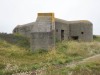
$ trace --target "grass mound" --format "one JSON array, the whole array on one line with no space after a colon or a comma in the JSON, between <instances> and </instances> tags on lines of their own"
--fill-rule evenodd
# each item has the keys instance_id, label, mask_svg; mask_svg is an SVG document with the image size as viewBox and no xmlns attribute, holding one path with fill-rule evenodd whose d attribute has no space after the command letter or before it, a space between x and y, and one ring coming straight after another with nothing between
<instances>
[{"instance_id":1,"label":"grass mound","mask_svg":"<svg viewBox=\"0 0 100 75\"><path fill-rule=\"evenodd\" d=\"M13 35L13 34L0 33L0 42L2 40L8 42L9 44L13 44L21 47L29 48L30 46L29 39L25 37L18 34Z\"/></svg>"}]
</instances>

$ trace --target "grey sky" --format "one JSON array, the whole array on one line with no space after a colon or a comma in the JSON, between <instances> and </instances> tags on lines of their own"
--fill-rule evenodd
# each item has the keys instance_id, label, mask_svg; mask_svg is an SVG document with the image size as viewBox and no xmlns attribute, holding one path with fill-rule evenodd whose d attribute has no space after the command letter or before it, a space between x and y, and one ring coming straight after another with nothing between
<instances>
[{"instance_id":1,"label":"grey sky","mask_svg":"<svg viewBox=\"0 0 100 75\"><path fill-rule=\"evenodd\" d=\"M93 33L96 34L100 35L100 0L0 0L0 32L4 32L11 33L14 27L19 24L24 24L35 21L36 19L37 13L40 12L54 12L56 17L59 18L67 20L90 20L93 24L94 29Z\"/></svg>"}]
</instances>

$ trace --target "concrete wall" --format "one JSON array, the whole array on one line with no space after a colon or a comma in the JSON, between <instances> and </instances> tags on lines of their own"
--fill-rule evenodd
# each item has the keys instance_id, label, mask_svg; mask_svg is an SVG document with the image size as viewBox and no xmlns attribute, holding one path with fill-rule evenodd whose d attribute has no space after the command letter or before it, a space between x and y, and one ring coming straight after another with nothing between
<instances>
[{"instance_id":1,"label":"concrete wall","mask_svg":"<svg viewBox=\"0 0 100 75\"><path fill-rule=\"evenodd\" d=\"M55 26L56 38L57 41L61 41L62 39L61 34L62 36L61 31L62 30L64 30L64 39L62 40L68 40L69 36L69 23L67 21L59 19L56 19L55 24Z\"/></svg>"},{"instance_id":2,"label":"concrete wall","mask_svg":"<svg viewBox=\"0 0 100 75\"><path fill-rule=\"evenodd\" d=\"M93 26L92 28L92 23L88 21L72 21L69 23L70 31L69 29L70 34L69 32L70 36L71 39L73 36L78 36L78 40L81 41L92 41L93 39L93 28L92 30Z\"/></svg>"},{"instance_id":3,"label":"concrete wall","mask_svg":"<svg viewBox=\"0 0 100 75\"><path fill-rule=\"evenodd\" d=\"M34 22L31 22L33 23L29 23L24 25L19 25L14 28L13 32L14 34L17 33L26 37L30 37L30 33L34 25Z\"/></svg>"},{"instance_id":4,"label":"concrete wall","mask_svg":"<svg viewBox=\"0 0 100 75\"><path fill-rule=\"evenodd\" d=\"M55 38L55 33L54 35L55 31L54 33L55 29L55 24L53 20L52 22L52 17L54 17L51 12L49 16L49 13L44 13L42 14L38 14L38 16L34 26L31 33L31 41L30 39L31 45L31 50L34 50L32 51L39 49L43 49L47 50L51 48L55 45L55 40L54 42Z\"/></svg>"},{"instance_id":5,"label":"concrete wall","mask_svg":"<svg viewBox=\"0 0 100 75\"><path fill-rule=\"evenodd\" d=\"M31 40L30 38L31 44L31 49L32 51L36 50L41 49L47 50L52 48L54 45L54 40L53 33L51 32L33 32L35 33L31 33Z\"/></svg>"}]
</instances>

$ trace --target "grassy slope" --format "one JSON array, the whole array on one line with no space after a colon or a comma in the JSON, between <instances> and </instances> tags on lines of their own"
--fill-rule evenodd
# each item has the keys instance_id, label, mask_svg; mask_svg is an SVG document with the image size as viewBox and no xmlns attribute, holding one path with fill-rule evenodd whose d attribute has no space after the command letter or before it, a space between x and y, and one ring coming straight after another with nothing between
<instances>
[{"instance_id":1,"label":"grassy slope","mask_svg":"<svg viewBox=\"0 0 100 75\"><path fill-rule=\"evenodd\" d=\"M47 51L42 51L40 50L34 53L29 50L29 43L26 41L21 39L17 39L17 43L15 41L11 42L10 43L8 38L8 40L4 39L0 40L0 75L10 75L16 73L24 72L29 71L27 72L31 71L33 73L35 72L40 73L36 75L71 75L69 74L74 75L93 75L93 72L96 75L100 75L100 60L99 56L98 59L94 59L98 57L96 57L93 59L89 59L82 63L77 63L84 60L82 59L85 59L89 57L94 56L98 54L100 54L100 44L98 39L99 38L95 38L95 40L98 40L98 41L88 42L81 42L69 41L65 41L58 43L57 44L56 49L51 49L50 51L46 52ZM20 45L23 44L23 42L26 43L25 45L21 46ZM21 44L19 45L18 45L19 42ZM19 37L21 36L17 36L17 38ZM74 64L76 65L71 65ZM23 38L22 36L21 38ZM16 44L14 44L15 42ZM90 61L91 60L93 61Z\"/></svg>"}]
</instances>

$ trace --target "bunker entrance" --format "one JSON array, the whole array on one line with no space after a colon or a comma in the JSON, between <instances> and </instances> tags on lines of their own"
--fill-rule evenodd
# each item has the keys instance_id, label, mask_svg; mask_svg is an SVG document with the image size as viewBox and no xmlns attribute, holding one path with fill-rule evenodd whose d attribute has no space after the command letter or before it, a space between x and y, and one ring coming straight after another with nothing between
<instances>
[{"instance_id":1,"label":"bunker entrance","mask_svg":"<svg viewBox=\"0 0 100 75\"><path fill-rule=\"evenodd\" d=\"M80 38L77 36L72 36L72 38L71 36L72 40L78 40Z\"/></svg>"},{"instance_id":2,"label":"bunker entrance","mask_svg":"<svg viewBox=\"0 0 100 75\"><path fill-rule=\"evenodd\" d=\"M64 40L64 30L61 30L61 40Z\"/></svg>"}]
</instances>

